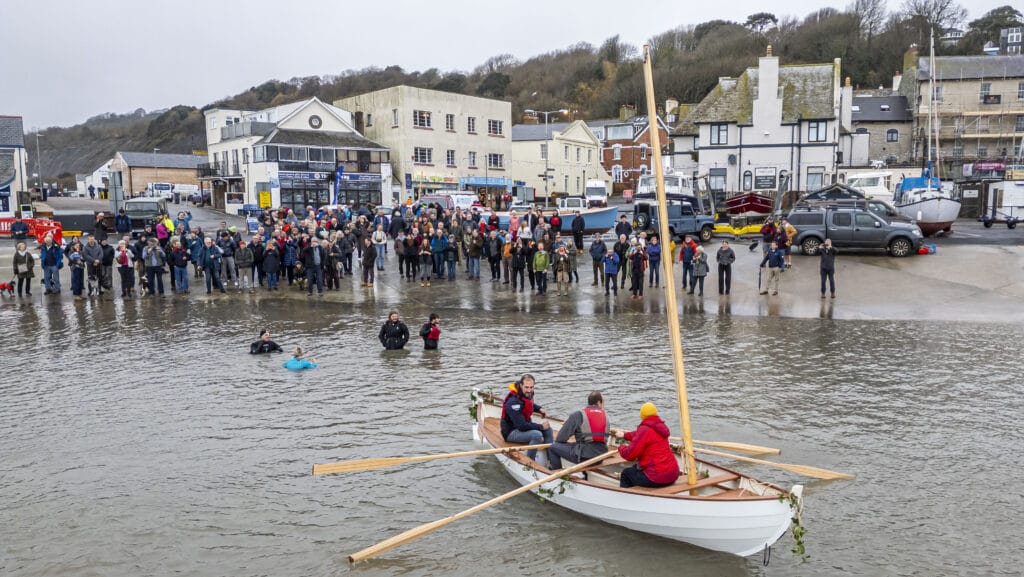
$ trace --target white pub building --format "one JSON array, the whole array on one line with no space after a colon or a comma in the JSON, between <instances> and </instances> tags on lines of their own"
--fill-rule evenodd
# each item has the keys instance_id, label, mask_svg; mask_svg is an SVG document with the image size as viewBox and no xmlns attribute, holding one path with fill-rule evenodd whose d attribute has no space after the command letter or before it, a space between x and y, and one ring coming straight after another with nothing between
<instances>
[{"instance_id":1,"label":"white pub building","mask_svg":"<svg viewBox=\"0 0 1024 577\"><path fill-rule=\"evenodd\" d=\"M393 201L389 150L367 139L355 130L351 113L314 98L254 112L219 108L205 111L209 163L199 166L199 176L204 188L210 188L212 204L230 213L246 208L287 207L304 216L306 208L334 204L390 206Z\"/></svg>"},{"instance_id":2,"label":"white pub building","mask_svg":"<svg viewBox=\"0 0 1024 577\"><path fill-rule=\"evenodd\" d=\"M868 160L868 134L851 132L852 88L840 82L840 60L825 64L781 66L768 47L768 55L760 58L758 67L746 69L738 78L721 78L717 86L672 129L676 167L695 171L695 176L707 177L708 188L714 192L732 194L743 192L814 191L835 181L839 168L866 165Z\"/></svg>"}]
</instances>

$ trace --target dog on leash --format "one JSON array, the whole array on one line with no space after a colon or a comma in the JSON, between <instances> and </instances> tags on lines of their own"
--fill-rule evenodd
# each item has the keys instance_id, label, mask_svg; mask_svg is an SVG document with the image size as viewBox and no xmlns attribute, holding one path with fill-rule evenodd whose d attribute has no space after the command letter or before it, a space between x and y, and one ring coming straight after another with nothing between
<instances>
[{"instance_id":1,"label":"dog on leash","mask_svg":"<svg viewBox=\"0 0 1024 577\"><path fill-rule=\"evenodd\" d=\"M13 278L10 282L4 283L0 283L0 297L5 292L10 296L14 297L14 292L15 286Z\"/></svg>"}]
</instances>

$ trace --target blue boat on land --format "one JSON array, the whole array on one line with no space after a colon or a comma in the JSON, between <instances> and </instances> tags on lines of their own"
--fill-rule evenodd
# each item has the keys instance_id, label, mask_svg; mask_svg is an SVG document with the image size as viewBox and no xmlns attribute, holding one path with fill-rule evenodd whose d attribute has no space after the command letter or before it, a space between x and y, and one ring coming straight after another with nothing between
<instances>
[{"instance_id":1,"label":"blue boat on land","mask_svg":"<svg viewBox=\"0 0 1024 577\"><path fill-rule=\"evenodd\" d=\"M580 215L585 221L584 234L603 233L613 228L618 214L618 207L612 207L580 209ZM572 233L572 224L575 218L573 211L564 212L558 211L562 222L560 230L564 233ZM509 228L510 212L497 212L499 219L499 228L505 230ZM542 215L547 219L558 210L554 208L547 209L539 208ZM527 212L516 210L517 216L521 218Z\"/></svg>"}]
</instances>

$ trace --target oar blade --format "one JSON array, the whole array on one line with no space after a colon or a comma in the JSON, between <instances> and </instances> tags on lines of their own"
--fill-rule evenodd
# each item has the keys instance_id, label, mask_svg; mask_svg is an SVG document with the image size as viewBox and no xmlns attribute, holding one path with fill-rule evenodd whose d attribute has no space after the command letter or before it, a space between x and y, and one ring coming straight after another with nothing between
<instances>
[{"instance_id":1,"label":"oar blade","mask_svg":"<svg viewBox=\"0 0 1024 577\"><path fill-rule=\"evenodd\" d=\"M409 462L413 459L407 458L395 458L376 458L325 464L314 465L312 473L314 475L334 474L348 472L366 471L395 466Z\"/></svg>"},{"instance_id":2,"label":"oar blade","mask_svg":"<svg viewBox=\"0 0 1024 577\"><path fill-rule=\"evenodd\" d=\"M694 451L728 458L740 461L748 462L786 470L810 477L829 480L842 479L854 479L853 475L810 466L774 462L765 460L747 457L710 449L702 449L698 448Z\"/></svg>"},{"instance_id":3,"label":"oar blade","mask_svg":"<svg viewBox=\"0 0 1024 577\"><path fill-rule=\"evenodd\" d=\"M720 442L696 441L693 443L702 445L709 446L741 452L754 455L774 454L775 455L781 454L781 450L776 448L733 442Z\"/></svg>"}]
</instances>

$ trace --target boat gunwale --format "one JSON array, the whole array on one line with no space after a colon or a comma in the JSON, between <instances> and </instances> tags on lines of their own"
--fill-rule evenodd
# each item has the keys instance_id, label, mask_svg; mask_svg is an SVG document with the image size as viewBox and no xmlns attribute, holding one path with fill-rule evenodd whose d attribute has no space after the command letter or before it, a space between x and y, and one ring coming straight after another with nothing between
<instances>
[{"instance_id":1,"label":"boat gunwale","mask_svg":"<svg viewBox=\"0 0 1024 577\"><path fill-rule=\"evenodd\" d=\"M594 483L588 480L574 477L571 482L602 490L610 490L645 497L705 501L727 502L778 501L791 493L774 484L762 481L756 478L708 461L695 458L696 462L734 475L738 478L728 482L739 482L745 478L779 492L779 495L760 495L752 494L730 498L714 498L722 493L711 495L694 495L671 493L667 494L648 491L643 488L623 488ZM500 434L485 425L486 418L496 419L494 417L478 418L477 425L480 438L493 448L513 447L517 445L509 443L500 437ZM503 456L539 473L548 474L555 472L540 465L520 452L511 452L497 456ZM741 487L727 489L721 487L724 493ZM480 400L478 407L486 403ZM684 487L679 491L687 491ZM663 486L655 489L664 489ZM717 484L711 486L717 488Z\"/></svg>"}]
</instances>

